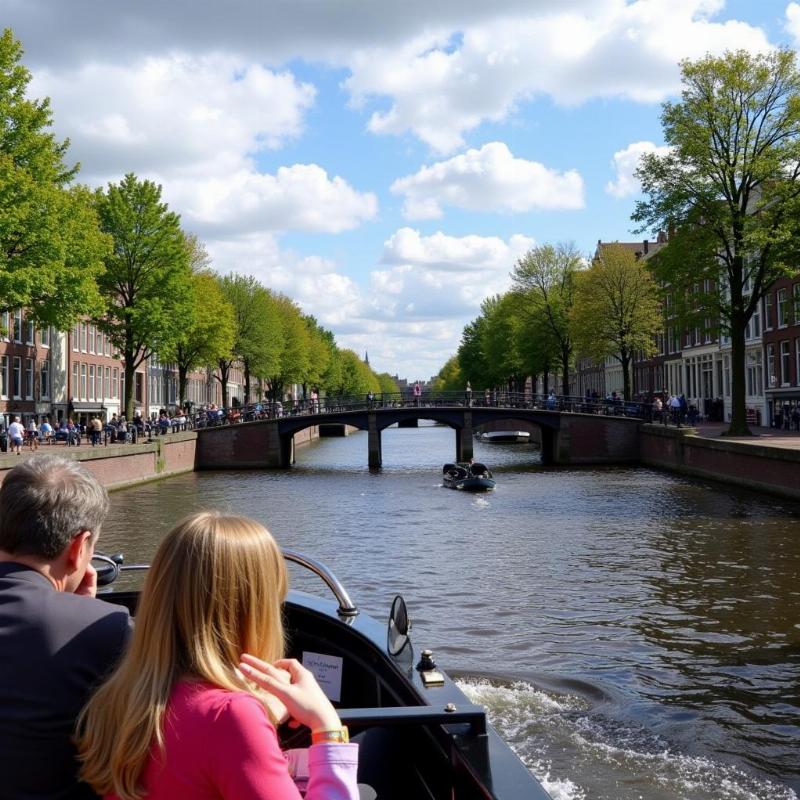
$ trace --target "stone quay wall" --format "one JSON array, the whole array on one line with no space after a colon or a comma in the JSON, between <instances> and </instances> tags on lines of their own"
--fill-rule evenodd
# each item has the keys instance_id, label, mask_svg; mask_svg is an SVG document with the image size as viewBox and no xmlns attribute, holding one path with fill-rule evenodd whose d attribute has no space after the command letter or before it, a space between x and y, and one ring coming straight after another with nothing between
<instances>
[{"instance_id":1,"label":"stone quay wall","mask_svg":"<svg viewBox=\"0 0 800 800\"><path fill-rule=\"evenodd\" d=\"M716 480L800 501L800 450L771 446L754 442L727 441L719 438L707 438L694 435L693 429L666 427L649 423L640 428L640 461L648 466L674 471L686 475Z\"/></svg>"}]
</instances>

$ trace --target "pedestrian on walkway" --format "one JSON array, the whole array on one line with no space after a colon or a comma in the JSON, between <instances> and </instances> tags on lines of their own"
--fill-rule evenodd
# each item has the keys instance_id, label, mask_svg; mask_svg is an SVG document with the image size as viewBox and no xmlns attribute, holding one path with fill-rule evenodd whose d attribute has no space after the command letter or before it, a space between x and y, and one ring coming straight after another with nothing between
<instances>
[{"instance_id":1,"label":"pedestrian on walkway","mask_svg":"<svg viewBox=\"0 0 800 800\"><path fill-rule=\"evenodd\" d=\"M472 407L472 389L470 381L467 381L465 389L465 403L467 407Z\"/></svg>"}]
</instances>

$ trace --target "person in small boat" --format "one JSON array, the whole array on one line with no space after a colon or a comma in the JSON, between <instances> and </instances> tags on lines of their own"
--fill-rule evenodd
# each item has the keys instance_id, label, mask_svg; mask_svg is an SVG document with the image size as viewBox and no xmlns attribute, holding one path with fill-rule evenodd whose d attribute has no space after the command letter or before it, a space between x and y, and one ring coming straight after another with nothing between
<instances>
[{"instance_id":1,"label":"person in small boat","mask_svg":"<svg viewBox=\"0 0 800 800\"><path fill-rule=\"evenodd\" d=\"M357 800L358 745L349 743L336 711L311 674L298 661L283 659L282 604L288 588L287 570L280 549L264 526L248 518L209 511L192 515L176 525L160 544L142 592L131 647L115 672L90 700L79 720L77 739L82 764L81 777L103 796L117 800L285 800L301 797L280 747L275 726L288 717L312 730L306 800Z\"/></svg>"},{"instance_id":2,"label":"person in small boat","mask_svg":"<svg viewBox=\"0 0 800 800\"><path fill-rule=\"evenodd\" d=\"M95 599L97 575L90 562L109 504L106 490L77 461L51 456L35 456L9 470L0 488L0 797L21 800L85 800L97 797L86 784L79 783L75 748L72 739L76 719L95 685L114 667L131 633L128 609Z\"/></svg>"}]
</instances>

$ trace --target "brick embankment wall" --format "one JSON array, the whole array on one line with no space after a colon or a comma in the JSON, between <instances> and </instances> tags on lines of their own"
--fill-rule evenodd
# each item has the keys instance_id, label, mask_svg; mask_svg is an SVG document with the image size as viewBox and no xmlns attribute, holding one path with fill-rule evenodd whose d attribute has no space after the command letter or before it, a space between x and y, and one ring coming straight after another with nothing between
<instances>
[{"instance_id":1,"label":"brick embankment wall","mask_svg":"<svg viewBox=\"0 0 800 800\"><path fill-rule=\"evenodd\" d=\"M642 463L653 467L673 470L683 474L717 480L794 499L800 501L800 450L774 447L757 442L734 442L697 436L692 429L678 429L656 425L644 425L640 430L640 456Z\"/></svg>"},{"instance_id":2,"label":"brick embankment wall","mask_svg":"<svg viewBox=\"0 0 800 800\"><path fill-rule=\"evenodd\" d=\"M197 436L196 432L180 432L157 438L152 441L134 445L113 445L93 447L85 443L78 447L67 447L61 443L39 447L35 454L56 455L78 460L108 489L117 489L194 470ZM10 453L0 455L0 480L20 460L31 457L31 453L26 447L20 457Z\"/></svg>"}]
</instances>

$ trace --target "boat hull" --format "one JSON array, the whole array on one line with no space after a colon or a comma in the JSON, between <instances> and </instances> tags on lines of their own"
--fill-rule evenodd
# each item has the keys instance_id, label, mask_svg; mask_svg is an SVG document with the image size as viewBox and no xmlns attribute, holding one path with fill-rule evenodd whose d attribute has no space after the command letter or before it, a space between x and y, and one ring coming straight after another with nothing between
<instances>
[{"instance_id":1,"label":"boat hull","mask_svg":"<svg viewBox=\"0 0 800 800\"><path fill-rule=\"evenodd\" d=\"M470 492L482 492L494 490L496 483L494 479L484 478L470 477L461 479L454 479L444 478L444 484L446 487L458 490Z\"/></svg>"},{"instance_id":2,"label":"boat hull","mask_svg":"<svg viewBox=\"0 0 800 800\"><path fill-rule=\"evenodd\" d=\"M481 433L480 440L485 443L529 443L531 437L529 432L521 431L494 431L490 432Z\"/></svg>"}]
</instances>

